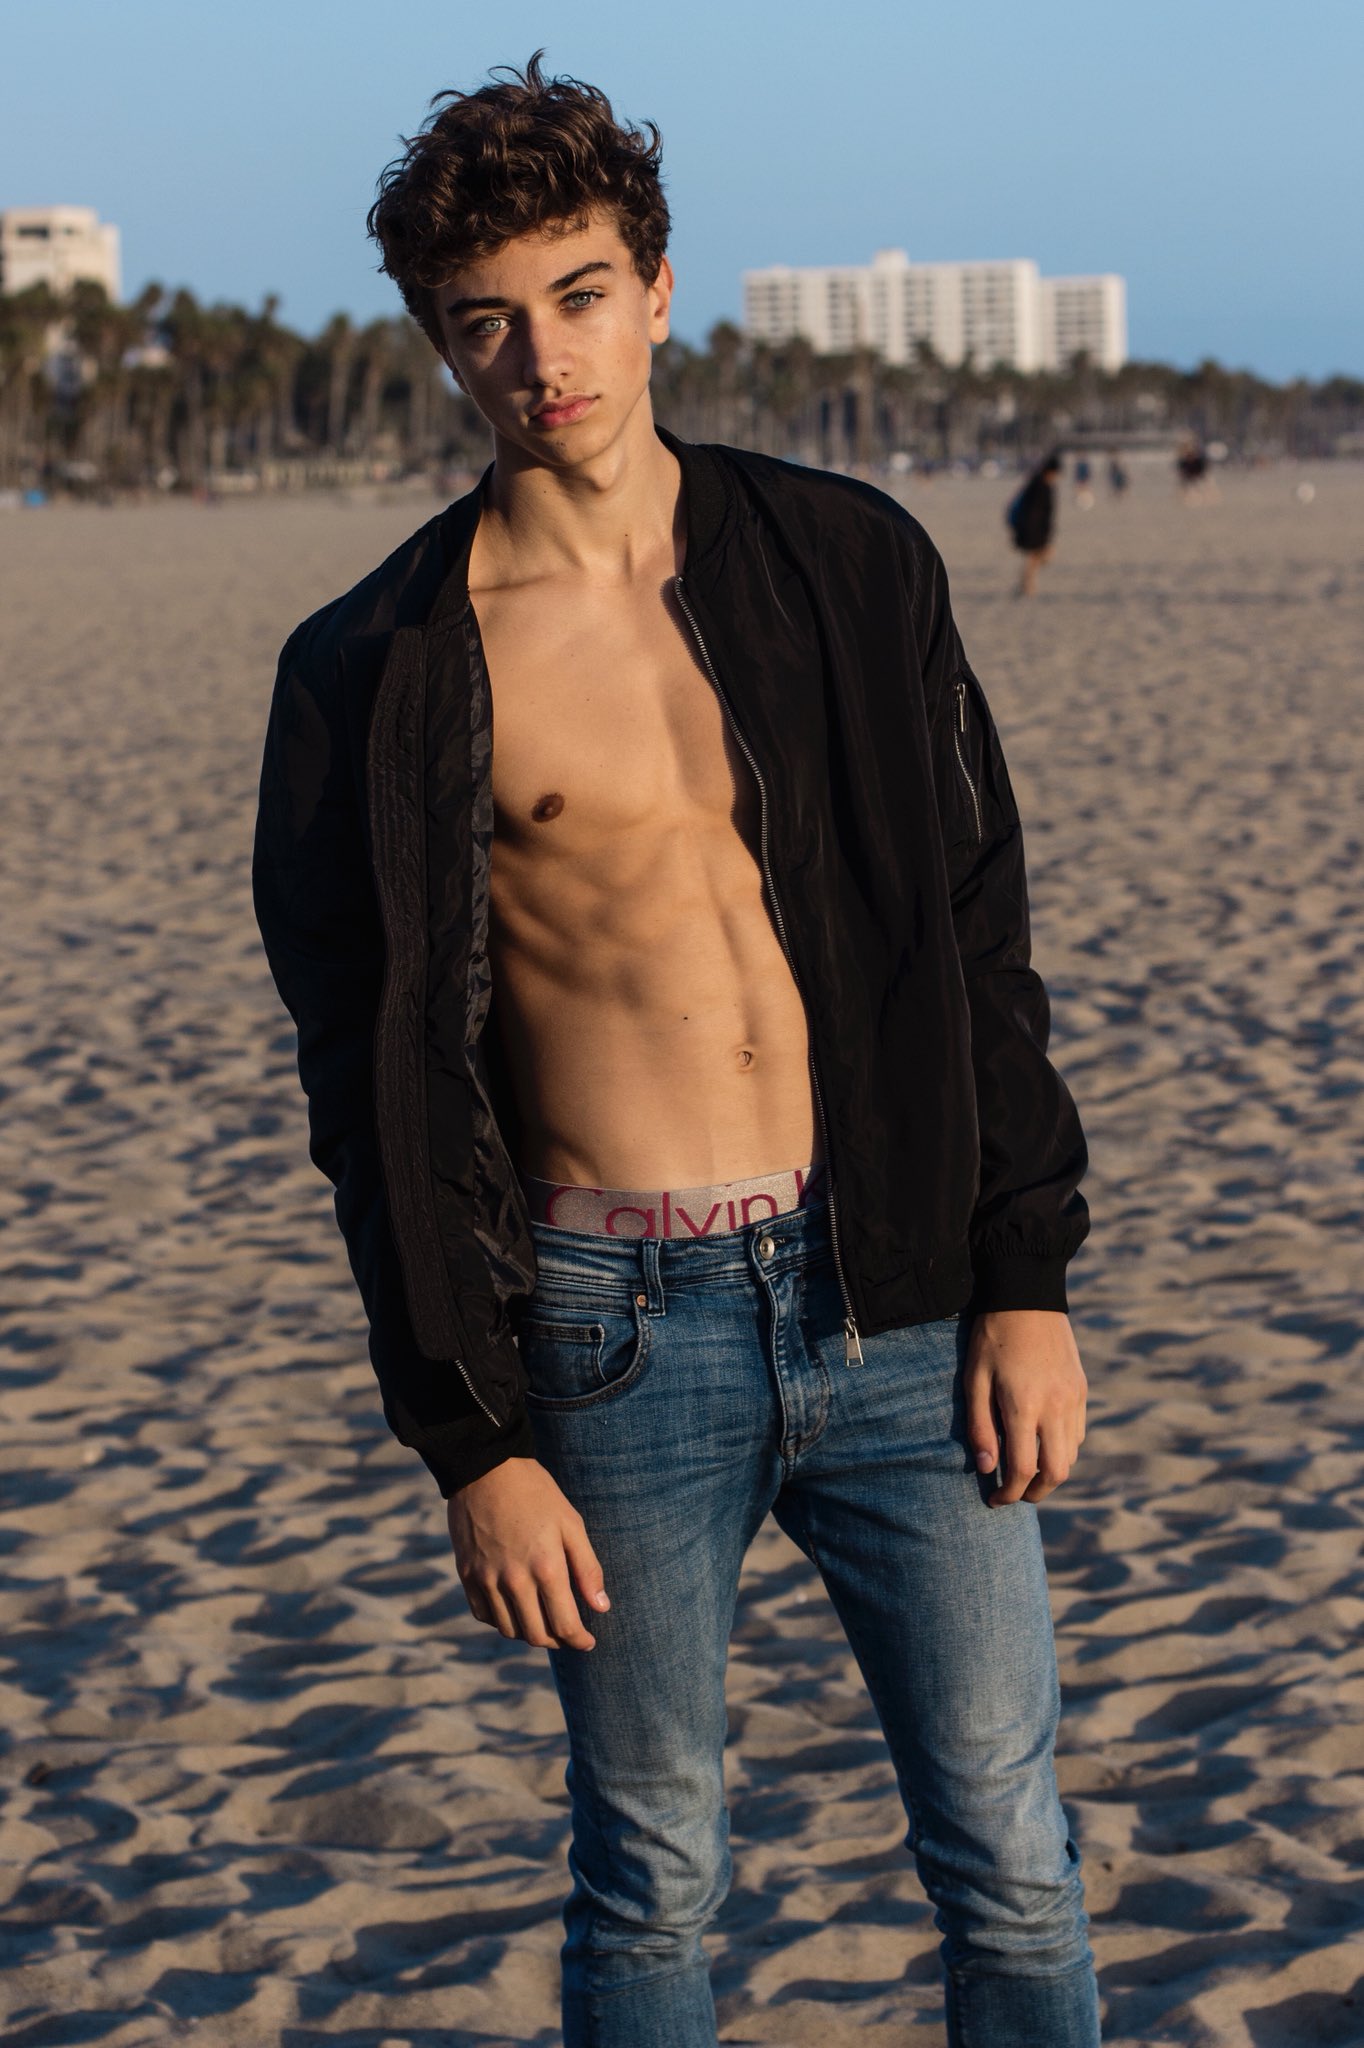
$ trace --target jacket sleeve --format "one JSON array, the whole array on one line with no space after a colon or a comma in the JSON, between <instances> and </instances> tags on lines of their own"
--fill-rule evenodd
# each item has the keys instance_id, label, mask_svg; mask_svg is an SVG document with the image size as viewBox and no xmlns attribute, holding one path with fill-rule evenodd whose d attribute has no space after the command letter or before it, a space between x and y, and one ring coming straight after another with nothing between
<instances>
[{"instance_id":1,"label":"jacket sleeve","mask_svg":"<svg viewBox=\"0 0 1364 2048\"><path fill-rule=\"evenodd\" d=\"M1030 921L1022 829L997 729L952 617L945 569L935 551L927 547L918 564L915 612L956 941L968 1000L981 1158L980 1185L972 1224L973 1310L1031 1308L1066 1310L1065 1267L1089 1231L1088 1209L1078 1187L1087 1165L1087 1149L1074 1101L1047 1054L1051 1014L1046 989L1031 963Z\"/></svg>"},{"instance_id":2,"label":"jacket sleeve","mask_svg":"<svg viewBox=\"0 0 1364 2048\"><path fill-rule=\"evenodd\" d=\"M501 1428L480 1407L453 1360L431 1360L420 1351L412 1329L385 1195L374 1114L373 1041L384 975L385 945L363 825L361 788L337 676L323 676L309 650L317 621L297 629L281 653L264 748L252 869L254 906L271 972L297 1030L298 1070L308 1104L311 1160L333 1184L335 1210L369 1322L369 1346L388 1424L400 1441L418 1450L445 1496L513 1455L533 1456L529 1424L521 1409Z\"/></svg>"}]
</instances>

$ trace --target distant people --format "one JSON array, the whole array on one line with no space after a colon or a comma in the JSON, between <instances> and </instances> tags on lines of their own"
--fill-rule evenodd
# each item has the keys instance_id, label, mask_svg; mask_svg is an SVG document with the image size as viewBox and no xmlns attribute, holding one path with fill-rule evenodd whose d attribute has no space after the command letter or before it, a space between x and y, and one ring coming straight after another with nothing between
<instances>
[{"instance_id":1,"label":"distant people","mask_svg":"<svg viewBox=\"0 0 1364 2048\"><path fill-rule=\"evenodd\" d=\"M1085 511L1092 509L1095 503L1091 465L1086 457L1082 456L1076 460L1074 475L1076 502L1078 508Z\"/></svg>"},{"instance_id":2,"label":"distant people","mask_svg":"<svg viewBox=\"0 0 1364 2048\"><path fill-rule=\"evenodd\" d=\"M1108 480L1111 494L1119 500L1127 491L1129 484L1128 473L1117 451L1111 451L1108 466Z\"/></svg>"},{"instance_id":3,"label":"distant people","mask_svg":"<svg viewBox=\"0 0 1364 2048\"><path fill-rule=\"evenodd\" d=\"M1176 472L1180 493L1186 502L1196 504L1210 500L1215 494L1210 474L1209 456L1197 436L1189 435L1180 445L1176 458Z\"/></svg>"},{"instance_id":4,"label":"distant people","mask_svg":"<svg viewBox=\"0 0 1364 2048\"><path fill-rule=\"evenodd\" d=\"M1023 556L1023 566L1016 594L1024 598L1034 596L1039 569L1050 557L1055 518L1055 488L1062 472L1061 455L1054 451L1037 468L1010 505L1007 515L1015 546Z\"/></svg>"}]
</instances>

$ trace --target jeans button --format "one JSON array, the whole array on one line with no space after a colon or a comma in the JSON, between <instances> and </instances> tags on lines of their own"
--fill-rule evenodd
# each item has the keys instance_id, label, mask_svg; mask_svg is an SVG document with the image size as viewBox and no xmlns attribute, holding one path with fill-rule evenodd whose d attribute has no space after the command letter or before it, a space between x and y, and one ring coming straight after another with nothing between
<instances>
[{"instance_id":1,"label":"jeans button","mask_svg":"<svg viewBox=\"0 0 1364 2048\"><path fill-rule=\"evenodd\" d=\"M769 1235L765 1234L757 1240L756 1249L759 1259L768 1260L773 1256L776 1248L774 1239Z\"/></svg>"}]
</instances>

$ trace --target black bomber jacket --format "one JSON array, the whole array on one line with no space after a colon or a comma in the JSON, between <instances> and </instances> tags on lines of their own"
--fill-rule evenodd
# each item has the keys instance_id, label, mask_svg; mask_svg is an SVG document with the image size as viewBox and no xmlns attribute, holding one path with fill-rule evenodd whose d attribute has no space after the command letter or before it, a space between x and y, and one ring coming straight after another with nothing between
<instances>
[{"instance_id":1,"label":"black bomber jacket","mask_svg":"<svg viewBox=\"0 0 1364 2048\"><path fill-rule=\"evenodd\" d=\"M1070 1093L1048 1060L1049 1000L1031 961L1021 823L994 724L953 622L943 562L917 521L869 485L732 449L663 438L683 466L687 539L680 605L761 795L763 865L770 912L804 1003L831 1183L833 1235L850 1341L969 1308L1066 1308L1065 1267L1086 1234L1085 1144ZM482 486L428 522L371 575L297 628L281 654L265 745L252 875L257 916L275 983L296 1024L313 1160L334 1185L336 1212L370 1324L370 1350L390 1428L420 1453L446 1496L510 1456L534 1454L515 1333L536 1276L533 1243L516 1169L515 1111L501 1062L488 950L494 704L466 576Z\"/></svg>"}]
</instances>

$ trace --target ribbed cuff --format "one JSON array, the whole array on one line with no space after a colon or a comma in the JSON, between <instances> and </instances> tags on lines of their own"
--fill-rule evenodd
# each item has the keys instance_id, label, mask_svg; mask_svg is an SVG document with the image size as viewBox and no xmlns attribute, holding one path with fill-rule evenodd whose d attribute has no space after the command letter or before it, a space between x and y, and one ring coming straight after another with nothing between
<instances>
[{"instance_id":1,"label":"ribbed cuff","mask_svg":"<svg viewBox=\"0 0 1364 2048\"><path fill-rule=\"evenodd\" d=\"M466 1423L413 1432L412 1442L446 1499L512 1457L534 1458L537 1454L529 1418L524 1408L518 1408L504 1429L496 1430L490 1425L478 1431Z\"/></svg>"},{"instance_id":2,"label":"ribbed cuff","mask_svg":"<svg viewBox=\"0 0 1364 2048\"><path fill-rule=\"evenodd\" d=\"M977 1314L992 1310L1037 1309L1068 1313L1066 1286L1067 1261L1064 1257L1050 1258L1015 1255L992 1256L973 1252L974 1283L970 1309Z\"/></svg>"}]
</instances>

